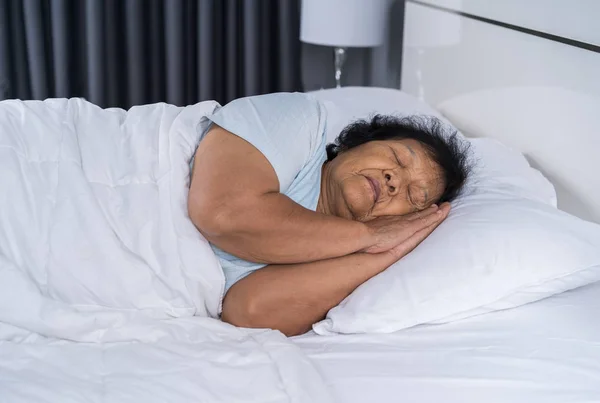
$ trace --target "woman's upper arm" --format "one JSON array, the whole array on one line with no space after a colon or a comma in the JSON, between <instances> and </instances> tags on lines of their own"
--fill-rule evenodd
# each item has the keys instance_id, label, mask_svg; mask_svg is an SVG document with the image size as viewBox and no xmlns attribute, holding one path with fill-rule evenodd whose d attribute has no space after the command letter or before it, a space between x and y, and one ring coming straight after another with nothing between
<instances>
[{"instance_id":1,"label":"woman's upper arm","mask_svg":"<svg viewBox=\"0 0 600 403\"><path fill-rule=\"evenodd\" d=\"M310 156L323 128L320 104L302 94L291 94L279 93L237 99L221 108L209 118L213 123L212 127L200 142L195 157L188 205L190 216L200 231L207 235L214 229L225 232L232 211L240 214L240 209L248 207L268 193L285 193ZM253 207L260 209L260 205L254 203Z\"/></svg>"},{"instance_id":2,"label":"woman's upper arm","mask_svg":"<svg viewBox=\"0 0 600 403\"><path fill-rule=\"evenodd\" d=\"M231 209L241 208L264 195L273 192L279 192L279 182L276 172L265 156L254 146L245 140L214 124L200 143L195 155L188 204L189 214L191 219L201 232L212 232L213 227L226 225L227 213Z\"/></svg>"}]
</instances>

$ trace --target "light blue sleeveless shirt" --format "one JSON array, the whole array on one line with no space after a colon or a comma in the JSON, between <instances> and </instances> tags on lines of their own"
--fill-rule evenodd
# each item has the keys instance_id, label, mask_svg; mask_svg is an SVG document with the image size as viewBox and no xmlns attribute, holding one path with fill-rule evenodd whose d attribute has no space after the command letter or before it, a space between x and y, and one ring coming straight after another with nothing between
<instances>
[{"instance_id":1,"label":"light blue sleeveless shirt","mask_svg":"<svg viewBox=\"0 0 600 403\"><path fill-rule=\"evenodd\" d=\"M277 93L237 99L217 110L209 119L214 123L254 145L268 160L276 172L280 186L280 191L297 203L310 210L316 210L320 192L321 172L322 166L326 159L326 111L323 105L309 95L301 93ZM213 245L213 250L219 259L226 278L226 291L236 282L266 265L247 261L236 257Z\"/></svg>"}]
</instances>

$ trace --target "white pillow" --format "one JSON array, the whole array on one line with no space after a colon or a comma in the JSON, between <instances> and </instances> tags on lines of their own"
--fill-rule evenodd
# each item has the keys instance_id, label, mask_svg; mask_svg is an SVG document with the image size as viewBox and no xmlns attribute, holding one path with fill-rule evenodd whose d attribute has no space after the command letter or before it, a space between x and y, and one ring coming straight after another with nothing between
<instances>
[{"instance_id":1,"label":"white pillow","mask_svg":"<svg viewBox=\"0 0 600 403\"><path fill-rule=\"evenodd\" d=\"M366 87L341 87L343 88L325 89L308 93L323 103L327 111L327 126L326 131L328 142L332 142L346 125L358 119L367 118L376 113L385 114L414 115L412 114L435 116L447 122L443 116L429 105L402 91L388 88Z\"/></svg>"},{"instance_id":2,"label":"white pillow","mask_svg":"<svg viewBox=\"0 0 600 403\"><path fill-rule=\"evenodd\" d=\"M600 171L600 160L598 156L600 149L600 98L588 95L584 92L576 92L565 88L545 86L519 86L513 87L493 88L465 93L446 100L438 105L438 109L460 130L467 136L472 133L479 137L494 138L519 150L552 181L557 191L560 209L588 220L600 222L600 179L598 175Z\"/></svg>"},{"instance_id":3,"label":"white pillow","mask_svg":"<svg viewBox=\"0 0 600 403\"><path fill-rule=\"evenodd\" d=\"M524 158L496 141L483 139L473 139L473 152L479 161L464 195L457 200L448 219L414 251L386 270L361 286L338 306L332 309L324 320L314 325L314 331L320 334L341 333L391 332L423 323L441 323L491 311L515 307L600 280L600 226L577 218L554 208L555 196L551 186L541 174L529 167Z\"/></svg>"}]
</instances>

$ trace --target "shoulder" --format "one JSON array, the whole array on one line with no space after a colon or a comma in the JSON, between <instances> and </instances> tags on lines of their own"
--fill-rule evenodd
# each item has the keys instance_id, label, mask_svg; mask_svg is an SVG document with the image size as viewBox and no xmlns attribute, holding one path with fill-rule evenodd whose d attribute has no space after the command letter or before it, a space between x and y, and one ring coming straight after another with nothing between
<instances>
[{"instance_id":1,"label":"shoulder","mask_svg":"<svg viewBox=\"0 0 600 403\"><path fill-rule=\"evenodd\" d=\"M301 93L272 93L269 94L240 98L229 103L208 117L212 122L231 133L247 141L263 154L274 169L279 179L281 192L285 192L303 167L323 148L326 116L324 108L321 103L309 95Z\"/></svg>"},{"instance_id":2,"label":"shoulder","mask_svg":"<svg viewBox=\"0 0 600 403\"><path fill-rule=\"evenodd\" d=\"M326 109L322 103L311 95L299 92L278 92L236 99L225 106L217 113L227 116L232 119L244 121L244 125L251 123L265 131L273 142L283 142L290 145L294 144L299 147L307 147L311 150L318 146L324 136L327 117Z\"/></svg>"},{"instance_id":3,"label":"shoulder","mask_svg":"<svg viewBox=\"0 0 600 403\"><path fill-rule=\"evenodd\" d=\"M299 92L279 92L240 98L232 101L221 109L228 109L245 110L249 109L259 113L269 113L269 115L292 116L302 119L312 120L325 118L326 110L320 101L315 98L311 95Z\"/></svg>"}]
</instances>

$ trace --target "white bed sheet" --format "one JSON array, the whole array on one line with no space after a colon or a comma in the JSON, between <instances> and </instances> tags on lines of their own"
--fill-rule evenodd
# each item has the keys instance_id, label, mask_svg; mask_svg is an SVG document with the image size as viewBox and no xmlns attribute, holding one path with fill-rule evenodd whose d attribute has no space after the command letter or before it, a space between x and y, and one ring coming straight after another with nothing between
<instances>
[{"instance_id":1,"label":"white bed sheet","mask_svg":"<svg viewBox=\"0 0 600 403\"><path fill-rule=\"evenodd\" d=\"M420 326L392 334L321 336L311 333L295 338L295 342L312 359L339 401L345 403L371 402L434 403L535 403L600 402L600 282L516 309L497 312L449 324Z\"/></svg>"}]
</instances>

